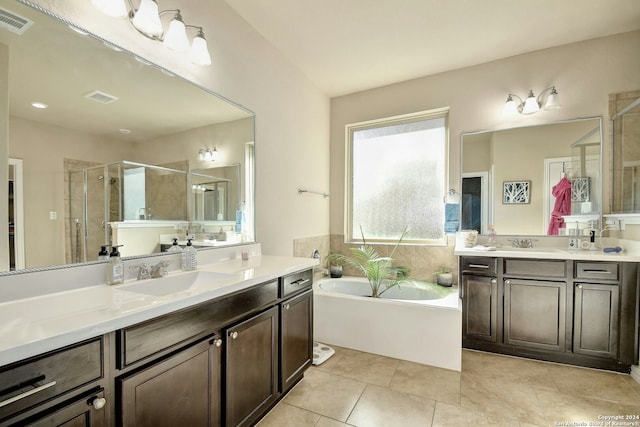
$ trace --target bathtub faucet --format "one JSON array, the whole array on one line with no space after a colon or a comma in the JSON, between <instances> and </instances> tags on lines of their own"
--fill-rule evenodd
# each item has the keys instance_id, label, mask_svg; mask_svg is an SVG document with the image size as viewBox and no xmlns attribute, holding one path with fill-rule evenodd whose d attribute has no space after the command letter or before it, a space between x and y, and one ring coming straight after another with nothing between
<instances>
[{"instance_id":1,"label":"bathtub faucet","mask_svg":"<svg viewBox=\"0 0 640 427\"><path fill-rule=\"evenodd\" d=\"M312 268L314 273L318 273L322 274L328 277L329 273L328 269L317 266ZM312 253L311 258L316 259L321 260L321 257L319 252L318 249L314 249ZM321 265L321 264L322 263L318 264Z\"/></svg>"}]
</instances>

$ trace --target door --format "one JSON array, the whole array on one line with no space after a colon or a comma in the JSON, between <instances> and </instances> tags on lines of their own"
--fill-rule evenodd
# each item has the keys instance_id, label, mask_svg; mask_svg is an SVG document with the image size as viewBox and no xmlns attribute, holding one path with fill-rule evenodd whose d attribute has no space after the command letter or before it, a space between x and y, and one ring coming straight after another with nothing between
<instances>
[{"instance_id":1,"label":"door","mask_svg":"<svg viewBox=\"0 0 640 427\"><path fill-rule=\"evenodd\" d=\"M225 401L226 426L241 426L250 425L267 409L277 396L278 320L278 307L276 306L233 326L225 330L225 364L226 368L225 383Z\"/></svg>"},{"instance_id":2,"label":"door","mask_svg":"<svg viewBox=\"0 0 640 427\"><path fill-rule=\"evenodd\" d=\"M280 304L281 308L280 364L280 391L285 392L303 376L305 370L311 365L313 354L313 313L312 309L313 303L313 293L311 289Z\"/></svg>"},{"instance_id":3,"label":"door","mask_svg":"<svg viewBox=\"0 0 640 427\"><path fill-rule=\"evenodd\" d=\"M222 340L215 338L211 338L178 353L151 366L126 377L116 379L121 421L118 425L136 427L168 427L181 426L203 427L220 425L220 355Z\"/></svg>"},{"instance_id":4,"label":"door","mask_svg":"<svg viewBox=\"0 0 640 427\"><path fill-rule=\"evenodd\" d=\"M488 277L467 275L463 275L463 310L464 314L463 325L463 336L466 338L476 339L493 342L497 342L497 280L493 277Z\"/></svg>"},{"instance_id":5,"label":"door","mask_svg":"<svg viewBox=\"0 0 640 427\"><path fill-rule=\"evenodd\" d=\"M509 279L504 281L504 313L505 343L520 346L560 351L564 351L565 343L566 282L559 282L528 280Z\"/></svg>"},{"instance_id":6,"label":"door","mask_svg":"<svg viewBox=\"0 0 640 427\"><path fill-rule=\"evenodd\" d=\"M573 352L577 353L610 358L617 358L618 315L619 285L579 283L575 287L575 294Z\"/></svg>"}]
</instances>

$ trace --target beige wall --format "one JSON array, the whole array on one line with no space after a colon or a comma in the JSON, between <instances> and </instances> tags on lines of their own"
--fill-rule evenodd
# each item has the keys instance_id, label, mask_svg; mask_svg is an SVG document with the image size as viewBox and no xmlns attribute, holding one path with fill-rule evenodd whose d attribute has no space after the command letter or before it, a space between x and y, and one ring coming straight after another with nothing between
<instances>
[{"instance_id":1,"label":"beige wall","mask_svg":"<svg viewBox=\"0 0 640 427\"><path fill-rule=\"evenodd\" d=\"M9 51L6 45L0 43L0 159L5 159L9 157L8 150L8 121L9 109L8 93ZM0 228L0 244L4 245L0 253L0 271L4 271L9 269L9 238L8 227L4 226ZM9 224L8 209L3 209L0 213L0 224ZM8 177L8 162L0 162L0 177ZM0 200L4 201L8 200L8 185L5 185L0 188ZM7 206L3 202L2 206Z\"/></svg>"},{"instance_id":2,"label":"beige wall","mask_svg":"<svg viewBox=\"0 0 640 427\"><path fill-rule=\"evenodd\" d=\"M183 16L204 27L213 60L212 67L199 67L189 64L184 55L167 50L157 43L140 36L125 19L119 20L103 16L92 7L90 2L78 0L72 1L38 0L34 2L105 38L238 103L256 113L257 239L262 245L263 253L278 255L292 255L294 237L327 235L329 227L329 200L321 197L299 196L296 189L300 186L326 192L329 186L329 100L286 59L245 22L223 1L208 1L202 0L181 2L180 6Z\"/></svg>"},{"instance_id":3,"label":"beige wall","mask_svg":"<svg viewBox=\"0 0 640 427\"><path fill-rule=\"evenodd\" d=\"M331 106L331 234L343 234L344 164L345 124L446 106L450 107L449 125L450 151L449 187L460 190L460 134L466 132L523 126L577 118L601 116L605 119L603 132L605 137L604 176L609 176L610 146L608 112L608 94L640 87L640 48L640 31L562 46L396 84L332 99ZM520 116L509 120L503 119L502 110L507 94L514 93L524 97L531 88L536 94L554 84L562 97L563 109L553 111L545 111L529 116ZM606 213L609 191L604 196ZM609 184L608 180L604 184L606 190Z\"/></svg>"}]
</instances>

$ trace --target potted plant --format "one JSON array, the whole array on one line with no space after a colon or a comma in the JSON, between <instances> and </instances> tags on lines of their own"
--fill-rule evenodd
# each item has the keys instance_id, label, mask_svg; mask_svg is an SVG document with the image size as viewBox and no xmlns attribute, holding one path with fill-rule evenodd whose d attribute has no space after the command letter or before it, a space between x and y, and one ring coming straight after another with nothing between
<instances>
[{"instance_id":1,"label":"potted plant","mask_svg":"<svg viewBox=\"0 0 640 427\"><path fill-rule=\"evenodd\" d=\"M378 298L386 291L396 286L407 283L419 283L426 287L428 284L409 277L410 268L402 266L393 266L393 256L404 238L408 232L408 227L405 227L399 239L388 257L381 256L373 247L367 244L361 227L361 233L363 242L361 246L353 248L349 248L350 255L346 255L334 253L329 255L328 259L331 266L332 263L350 266L356 269L368 280L371 290L371 297Z\"/></svg>"},{"instance_id":2,"label":"potted plant","mask_svg":"<svg viewBox=\"0 0 640 427\"><path fill-rule=\"evenodd\" d=\"M444 266L442 266L440 270L438 272L434 273L434 275L436 279L436 283L441 286L447 287L451 287L453 283L453 274Z\"/></svg>"},{"instance_id":3,"label":"potted plant","mask_svg":"<svg viewBox=\"0 0 640 427\"><path fill-rule=\"evenodd\" d=\"M329 269L329 274L331 278L341 278L343 274L344 261L338 257L334 254L330 254L327 258L328 265Z\"/></svg>"}]
</instances>

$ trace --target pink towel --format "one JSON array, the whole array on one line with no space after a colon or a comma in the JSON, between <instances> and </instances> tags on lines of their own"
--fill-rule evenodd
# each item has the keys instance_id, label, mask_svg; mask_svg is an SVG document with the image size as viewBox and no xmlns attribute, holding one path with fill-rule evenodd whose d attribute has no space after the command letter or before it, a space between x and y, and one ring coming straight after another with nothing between
<instances>
[{"instance_id":1,"label":"pink towel","mask_svg":"<svg viewBox=\"0 0 640 427\"><path fill-rule=\"evenodd\" d=\"M571 214L571 182L564 176L552 189L552 195L556 198L547 232L548 235L557 235L559 230L564 224L563 216Z\"/></svg>"}]
</instances>

